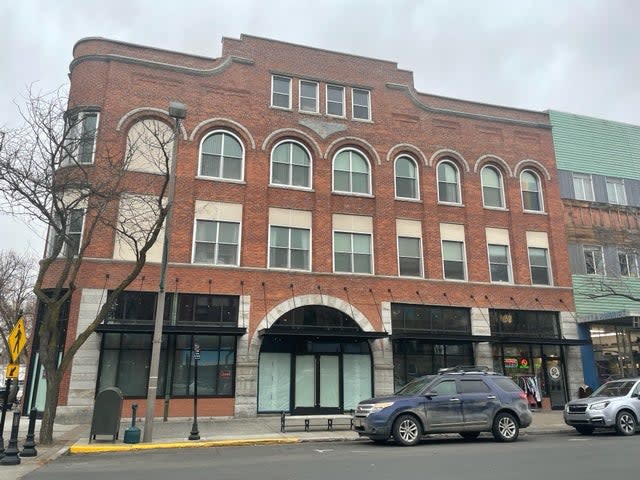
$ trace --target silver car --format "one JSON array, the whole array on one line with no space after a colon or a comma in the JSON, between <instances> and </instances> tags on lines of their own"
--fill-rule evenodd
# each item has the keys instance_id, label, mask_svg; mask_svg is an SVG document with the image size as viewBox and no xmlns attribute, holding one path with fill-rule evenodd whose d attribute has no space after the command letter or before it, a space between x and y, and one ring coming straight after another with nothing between
<instances>
[{"instance_id":1,"label":"silver car","mask_svg":"<svg viewBox=\"0 0 640 480\"><path fill-rule=\"evenodd\" d=\"M619 435L634 435L640 418L640 378L626 378L607 382L597 389L588 397L571 401L565 405L564 414L565 423L573 427L581 434L589 435L593 433L596 428L614 428Z\"/></svg>"}]
</instances>

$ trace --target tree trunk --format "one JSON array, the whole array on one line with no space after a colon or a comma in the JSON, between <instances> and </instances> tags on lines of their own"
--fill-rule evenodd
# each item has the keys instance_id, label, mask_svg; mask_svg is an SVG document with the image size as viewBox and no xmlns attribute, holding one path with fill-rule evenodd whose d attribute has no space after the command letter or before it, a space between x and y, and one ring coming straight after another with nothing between
<instances>
[{"instance_id":1,"label":"tree trunk","mask_svg":"<svg viewBox=\"0 0 640 480\"><path fill-rule=\"evenodd\" d=\"M60 386L60 378L56 373L47 378L46 391L46 397L39 437L39 443L43 445L49 445L53 443L53 429L56 416Z\"/></svg>"}]
</instances>

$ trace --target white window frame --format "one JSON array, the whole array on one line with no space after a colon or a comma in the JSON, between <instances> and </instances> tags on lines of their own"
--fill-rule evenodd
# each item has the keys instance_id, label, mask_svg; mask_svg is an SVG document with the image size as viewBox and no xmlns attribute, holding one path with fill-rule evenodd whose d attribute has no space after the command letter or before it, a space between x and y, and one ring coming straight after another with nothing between
<instances>
[{"instance_id":1,"label":"white window frame","mask_svg":"<svg viewBox=\"0 0 640 480\"><path fill-rule=\"evenodd\" d=\"M79 233L77 248L72 257L78 257L82 244L83 239L86 210L83 208L73 208L68 211L67 218L67 222L65 229L64 236L68 238L71 235ZM48 256L50 256L58 234L54 227L50 226L49 228L48 243L46 251ZM75 212L79 212L82 219L80 230L79 232L71 231L71 217ZM58 257L67 257L67 252L69 245L66 238L58 255Z\"/></svg>"},{"instance_id":2,"label":"white window frame","mask_svg":"<svg viewBox=\"0 0 640 480\"><path fill-rule=\"evenodd\" d=\"M397 245L397 253L398 271L398 275L402 277L419 278L424 278L424 269L422 240L420 237L416 237L407 235L396 235ZM415 240L419 241L418 242L418 257L413 257L401 256L400 249L400 238ZM402 274L401 269L401 258L417 258L419 262L419 275L410 275Z\"/></svg>"},{"instance_id":3,"label":"white window frame","mask_svg":"<svg viewBox=\"0 0 640 480\"><path fill-rule=\"evenodd\" d=\"M242 234L242 222L196 217L194 220L193 231L192 254L191 264L200 265L208 265L228 267L238 267L240 264L241 246ZM220 229L218 225L216 242L214 242L216 246L213 262L196 262L197 229L198 221L216 223L236 224L238 227L238 236L236 260L235 264L222 263L218 263L219 254L218 256L220 242L219 240Z\"/></svg>"},{"instance_id":4,"label":"white window frame","mask_svg":"<svg viewBox=\"0 0 640 480\"><path fill-rule=\"evenodd\" d=\"M532 285L543 286L553 286L553 278L551 265L549 251L548 247L531 246L527 246L527 253L529 265L529 269L531 282ZM533 282L533 273L532 268L534 267L531 263L531 253L530 255L532 249L543 250L545 254L546 267L548 280L548 283L542 284ZM543 268L536 264L535 268Z\"/></svg>"},{"instance_id":5,"label":"white window frame","mask_svg":"<svg viewBox=\"0 0 640 480\"><path fill-rule=\"evenodd\" d=\"M468 277L468 271L466 251L466 245L464 241L456 240L449 240L445 239L441 241L442 272L443 279L449 281L455 281L462 282L467 281ZM445 242L450 243L456 243L462 245L462 254L463 276L464 278L460 279L454 278L448 278L446 275L445 261L446 261L444 253L445 251L444 246Z\"/></svg>"},{"instance_id":6,"label":"white window frame","mask_svg":"<svg viewBox=\"0 0 640 480\"><path fill-rule=\"evenodd\" d=\"M640 275L640 270L639 266L638 253L624 250L618 250L618 260L620 267L620 272L621 276L632 278L638 278ZM626 265L627 274L623 273L621 259L623 258Z\"/></svg>"},{"instance_id":7,"label":"white window frame","mask_svg":"<svg viewBox=\"0 0 640 480\"><path fill-rule=\"evenodd\" d=\"M461 175L460 170L457 164L453 161L447 158L440 160L437 164L436 169L437 195L438 199L438 203L442 204L453 205L462 205ZM455 169L456 175L456 181L457 201L452 202L447 200L442 200L440 197L440 180L439 169L441 165L446 163L450 165Z\"/></svg>"},{"instance_id":8,"label":"white window frame","mask_svg":"<svg viewBox=\"0 0 640 480\"><path fill-rule=\"evenodd\" d=\"M606 182L607 198L609 203L619 205L628 205L627 200L624 179L618 178L607 177ZM615 194L615 198L611 199L610 188L611 185Z\"/></svg>"},{"instance_id":9,"label":"white window frame","mask_svg":"<svg viewBox=\"0 0 640 480\"><path fill-rule=\"evenodd\" d=\"M312 240L311 229L303 227L285 225L269 224L268 245L268 268L272 269L281 270L306 271L311 271L312 253ZM291 251L293 250L291 246L291 235L293 229L298 230L302 230L308 232L309 237L308 262L307 268L295 268L291 267ZM271 249L273 247L271 243L272 235L272 228L280 228L287 229L288 231L287 259L288 265L287 267L281 267L272 265Z\"/></svg>"},{"instance_id":10,"label":"white window frame","mask_svg":"<svg viewBox=\"0 0 640 480\"><path fill-rule=\"evenodd\" d=\"M313 185L313 158L308 148L302 143L292 139L285 139L272 146L270 157L270 185L283 188L299 189L306 190L311 190ZM273 155L276 149L280 146L287 143L292 143L298 145L305 151L309 159L309 171L308 186L300 186L292 184L293 168L292 169L291 157L289 164L289 183L275 183L273 179L273 165L274 167Z\"/></svg>"},{"instance_id":11,"label":"white window frame","mask_svg":"<svg viewBox=\"0 0 640 480\"><path fill-rule=\"evenodd\" d=\"M292 85L293 81L292 78L284 75L272 75L271 88L271 108L274 108L287 110L291 110L292 106ZM276 105L274 102L275 95L284 95L284 93L275 91L275 82L276 78L281 79L286 79L288 82L288 106L284 107L285 106Z\"/></svg>"},{"instance_id":12,"label":"white window frame","mask_svg":"<svg viewBox=\"0 0 640 480\"><path fill-rule=\"evenodd\" d=\"M326 98L325 107L327 115L338 118L345 118L346 114L345 113L345 87L343 86L331 84L327 84L325 88ZM329 113L329 103L336 104L337 102L329 100L329 89L332 88L341 89L341 100L340 104L341 110L341 114L339 115Z\"/></svg>"},{"instance_id":13,"label":"white window frame","mask_svg":"<svg viewBox=\"0 0 640 480\"><path fill-rule=\"evenodd\" d=\"M198 154L198 163L197 178L202 179L213 180L227 182L244 182L245 165L246 153L244 144L238 136L229 130L221 129L216 129L204 135L200 143ZM240 145L242 153L241 156L241 170L239 179L232 178L228 178L221 176L217 176L205 175L201 173L202 163L202 150L205 140L216 134L225 134L234 138ZM221 174L224 169L222 164L221 165ZM221 151L224 152L224 143Z\"/></svg>"},{"instance_id":14,"label":"white window frame","mask_svg":"<svg viewBox=\"0 0 640 480\"><path fill-rule=\"evenodd\" d=\"M303 113L319 113L319 82L301 79L299 81L299 111ZM303 84L311 85L314 86L314 97L309 97L303 96L302 90ZM313 110L304 109L302 103L304 99L310 99L314 100L314 105Z\"/></svg>"},{"instance_id":15,"label":"white window frame","mask_svg":"<svg viewBox=\"0 0 640 480\"><path fill-rule=\"evenodd\" d=\"M420 174L418 164L415 159L408 155L404 154L397 156L394 162L394 180L395 198L400 200L420 201L420 184L419 180ZM410 161L413 165L415 169L415 177L411 179L414 181L415 192L415 197L404 196L400 196L398 192L398 188L397 181L398 177L397 168L397 163L402 159L406 159ZM409 179L409 177L400 177L404 179Z\"/></svg>"},{"instance_id":16,"label":"white window frame","mask_svg":"<svg viewBox=\"0 0 640 480\"><path fill-rule=\"evenodd\" d=\"M96 147L100 118L100 112L96 111L80 111L68 116L71 118L77 118L76 124L71 127L64 126L69 129L66 133L60 166L66 166L74 164L81 165L93 165L95 162ZM85 119L89 116L96 116L96 122L93 134L93 138L91 158L90 162L80 162L80 156L83 143L82 138L85 134Z\"/></svg>"},{"instance_id":17,"label":"white window frame","mask_svg":"<svg viewBox=\"0 0 640 480\"><path fill-rule=\"evenodd\" d=\"M483 207L489 209L493 209L506 210L506 204L504 184L503 177L502 173L500 169L493 165L485 165L481 170L480 174L481 184L483 203ZM485 188L483 176L483 172L487 169L488 170L493 170L498 176L500 196L500 200L502 205L498 206L492 205L487 205L485 194ZM489 188L495 188L493 187L486 187Z\"/></svg>"},{"instance_id":18,"label":"white window frame","mask_svg":"<svg viewBox=\"0 0 640 480\"><path fill-rule=\"evenodd\" d=\"M357 231L348 231L340 229L340 230L332 230L332 253L333 273L353 275L375 275L374 267L375 265L374 259L373 234L369 232ZM336 270L336 258L335 241L337 233L350 235L353 240L353 235L360 235L369 237L370 257L370 272L355 272L354 269L355 262L353 262L353 257L354 253L353 248L353 241L351 241L351 250L349 253L351 256L351 271L340 271ZM340 253L346 253L345 251Z\"/></svg>"},{"instance_id":19,"label":"white window frame","mask_svg":"<svg viewBox=\"0 0 640 480\"><path fill-rule=\"evenodd\" d=\"M333 156L332 163L332 193L357 196L372 196L372 169L370 160L362 151L354 148L349 147L341 149ZM354 152L361 156L367 164L368 168L368 191L364 193L362 192L353 192L353 172L351 158L350 159L350 167L349 174L350 172L349 190L335 190L335 165L336 159L340 153L345 152L345 151Z\"/></svg>"},{"instance_id":20,"label":"white window frame","mask_svg":"<svg viewBox=\"0 0 640 480\"><path fill-rule=\"evenodd\" d=\"M604 254L604 250L602 246L598 245L583 245L583 251L585 266L585 271L587 275L595 275L604 276L606 272ZM593 267L594 272L588 272L588 265L587 258L590 257ZM600 261L598 264L598 258Z\"/></svg>"},{"instance_id":21,"label":"white window frame","mask_svg":"<svg viewBox=\"0 0 640 480\"><path fill-rule=\"evenodd\" d=\"M576 200L589 201L594 201L595 197L593 187L592 176L589 174L580 173L576 172L572 172L572 179L574 194ZM580 185L584 195L582 196L585 197L581 199L576 188L577 181Z\"/></svg>"},{"instance_id":22,"label":"white window frame","mask_svg":"<svg viewBox=\"0 0 640 480\"><path fill-rule=\"evenodd\" d=\"M526 169L521 172L520 177L520 189L522 205L523 211L529 213L545 213L544 197L543 192L541 177L534 171L530 169ZM538 198L540 206L540 210L530 210L525 207L525 198L523 186L522 181L522 176L526 173L530 173L535 177L538 189ZM528 189L527 192L531 192Z\"/></svg>"},{"instance_id":23,"label":"white window frame","mask_svg":"<svg viewBox=\"0 0 640 480\"><path fill-rule=\"evenodd\" d=\"M512 264L511 259L510 246L506 244L491 243L487 243L487 254L489 270L490 281L493 283L513 283ZM492 275L491 248L493 246L499 247L503 247L506 249L507 265L507 277L508 277L506 281L502 280L494 280Z\"/></svg>"},{"instance_id":24,"label":"white window frame","mask_svg":"<svg viewBox=\"0 0 640 480\"><path fill-rule=\"evenodd\" d=\"M371 91L366 89L352 87L351 91L352 109L351 115L353 120L364 121L371 121L372 116L371 111ZM355 103L355 94L356 90L358 92L363 92L367 94L367 104L365 105ZM355 108L358 107L364 108L365 106L367 110L367 118L361 117L355 117Z\"/></svg>"}]
</instances>

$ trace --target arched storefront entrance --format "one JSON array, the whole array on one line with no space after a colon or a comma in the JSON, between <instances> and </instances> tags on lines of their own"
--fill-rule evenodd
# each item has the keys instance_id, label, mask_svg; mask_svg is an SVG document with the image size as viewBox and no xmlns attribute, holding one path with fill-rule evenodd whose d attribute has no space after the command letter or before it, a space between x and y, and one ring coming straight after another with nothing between
<instances>
[{"instance_id":1,"label":"arched storefront entrance","mask_svg":"<svg viewBox=\"0 0 640 480\"><path fill-rule=\"evenodd\" d=\"M262 339L259 361L258 390L258 413L289 412L296 414L315 414L338 413L354 409L360 400L371 397L373 393L373 364L369 340L386 336L384 332L366 332L349 316L334 308L318 305L310 305L293 309L280 317L271 327L260 332Z\"/></svg>"}]
</instances>

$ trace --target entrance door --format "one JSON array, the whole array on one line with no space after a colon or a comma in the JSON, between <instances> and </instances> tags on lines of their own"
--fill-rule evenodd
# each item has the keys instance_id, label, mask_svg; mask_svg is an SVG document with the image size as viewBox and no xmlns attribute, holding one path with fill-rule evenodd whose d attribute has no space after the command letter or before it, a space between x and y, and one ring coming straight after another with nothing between
<instances>
[{"instance_id":1,"label":"entrance door","mask_svg":"<svg viewBox=\"0 0 640 480\"><path fill-rule=\"evenodd\" d=\"M562 365L559 359L546 359L546 366L548 378L549 392L550 400L552 409L563 409L565 402L564 381L562 377Z\"/></svg>"},{"instance_id":2,"label":"entrance door","mask_svg":"<svg viewBox=\"0 0 640 480\"><path fill-rule=\"evenodd\" d=\"M305 414L340 413L340 359L338 355L309 354L310 355L296 355L295 360L294 404L293 414Z\"/></svg>"}]
</instances>

